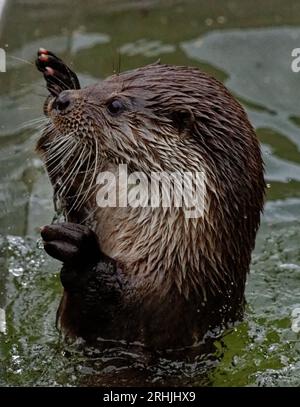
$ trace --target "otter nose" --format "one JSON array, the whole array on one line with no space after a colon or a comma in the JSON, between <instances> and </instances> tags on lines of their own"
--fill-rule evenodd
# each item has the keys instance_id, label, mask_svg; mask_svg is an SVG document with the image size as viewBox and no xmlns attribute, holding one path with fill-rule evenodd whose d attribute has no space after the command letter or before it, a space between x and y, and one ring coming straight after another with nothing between
<instances>
[{"instance_id":1,"label":"otter nose","mask_svg":"<svg viewBox=\"0 0 300 407\"><path fill-rule=\"evenodd\" d=\"M71 102L71 96L70 91L66 90L64 91L62 91L56 98L53 103L52 107L57 110L59 111L63 111L67 109L69 106Z\"/></svg>"}]
</instances>

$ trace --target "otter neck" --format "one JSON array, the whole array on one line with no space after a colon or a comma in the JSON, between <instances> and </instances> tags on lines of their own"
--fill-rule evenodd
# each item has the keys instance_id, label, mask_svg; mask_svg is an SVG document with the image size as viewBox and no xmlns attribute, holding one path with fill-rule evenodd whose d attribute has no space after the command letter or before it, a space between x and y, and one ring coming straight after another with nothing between
<instances>
[{"instance_id":1,"label":"otter neck","mask_svg":"<svg viewBox=\"0 0 300 407\"><path fill-rule=\"evenodd\" d=\"M203 275L199 273L203 256L207 255L210 262L214 257L210 255L213 251L213 245L211 241L207 242L205 235L209 226L209 202L206 202L204 213L202 217L188 218L185 211L182 207L174 208L152 207L100 207L96 209L88 224L97 234L102 252L120 263L125 272L130 277L139 274L140 278L134 280L139 284L148 285L149 289L158 285L162 286L161 295L166 295L168 291L176 287L185 297L189 296L191 290L204 291ZM118 178L119 174L119 166L110 164L105 167L105 171L112 173ZM205 299L206 293L202 292Z\"/></svg>"}]
</instances>

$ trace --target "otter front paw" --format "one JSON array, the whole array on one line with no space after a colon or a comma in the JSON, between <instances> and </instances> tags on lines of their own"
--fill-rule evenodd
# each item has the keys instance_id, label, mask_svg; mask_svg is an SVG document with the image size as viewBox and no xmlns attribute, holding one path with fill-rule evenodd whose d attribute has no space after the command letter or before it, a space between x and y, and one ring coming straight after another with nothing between
<instances>
[{"instance_id":1,"label":"otter front paw","mask_svg":"<svg viewBox=\"0 0 300 407\"><path fill-rule=\"evenodd\" d=\"M40 47L36 61L36 65L39 71L43 73L46 81L49 92L54 96L56 96L64 90L73 89L80 89L80 84L76 74L59 58L51 52Z\"/></svg>"},{"instance_id":2,"label":"otter front paw","mask_svg":"<svg viewBox=\"0 0 300 407\"><path fill-rule=\"evenodd\" d=\"M44 226L41 230L41 235L43 239L45 251L51 256L61 261L66 265L79 266L82 264L95 264L100 258L100 251L97 237L92 230L85 226L73 223L62 223L60 224L55 224Z\"/></svg>"}]
</instances>

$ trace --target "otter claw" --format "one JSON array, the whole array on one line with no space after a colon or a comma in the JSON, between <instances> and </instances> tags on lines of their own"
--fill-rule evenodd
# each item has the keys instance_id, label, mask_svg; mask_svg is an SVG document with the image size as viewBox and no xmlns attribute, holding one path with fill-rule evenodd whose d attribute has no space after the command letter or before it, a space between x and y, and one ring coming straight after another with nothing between
<instances>
[{"instance_id":1,"label":"otter claw","mask_svg":"<svg viewBox=\"0 0 300 407\"><path fill-rule=\"evenodd\" d=\"M100 256L100 251L97 238L93 231L85 226L72 223L63 223L61 224L55 224L44 226L41 230L41 235L43 239L45 251L51 256L67 264L93 263L97 262Z\"/></svg>"},{"instance_id":2,"label":"otter claw","mask_svg":"<svg viewBox=\"0 0 300 407\"><path fill-rule=\"evenodd\" d=\"M47 254L56 259L63 262L64 263L70 263L76 261L78 256L79 256L78 248L76 246L66 242L54 241L52 242L44 242L44 248Z\"/></svg>"},{"instance_id":3,"label":"otter claw","mask_svg":"<svg viewBox=\"0 0 300 407\"><path fill-rule=\"evenodd\" d=\"M76 74L59 58L51 52L41 47L38 52L38 56L36 60L36 65L38 70L42 72L46 81L49 92L54 96L56 96L64 90L73 89L80 89L80 84Z\"/></svg>"}]
</instances>

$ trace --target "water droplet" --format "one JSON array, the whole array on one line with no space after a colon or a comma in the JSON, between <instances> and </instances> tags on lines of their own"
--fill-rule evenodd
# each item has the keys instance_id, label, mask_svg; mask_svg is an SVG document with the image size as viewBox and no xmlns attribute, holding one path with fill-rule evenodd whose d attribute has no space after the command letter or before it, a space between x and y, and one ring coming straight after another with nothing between
<instances>
[{"instance_id":1,"label":"water droplet","mask_svg":"<svg viewBox=\"0 0 300 407\"><path fill-rule=\"evenodd\" d=\"M213 23L213 19L209 18L208 17L205 21L205 23L207 26L211 26Z\"/></svg>"},{"instance_id":2,"label":"water droplet","mask_svg":"<svg viewBox=\"0 0 300 407\"><path fill-rule=\"evenodd\" d=\"M217 18L217 22L220 24L224 24L226 21L226 17L224 16L218 16Z\"/></svg>"},{"instance_id":3,"label":"water droplet","mask_svg":"<svg viewBox=\"0 0 300 407\"><path fill-rule=\"evenodd\" d=\"M39 238L37 241L36 245L38 249L44 249L44 246L42 238Z\"/></svg>"},{"instance_id":4,"label":"water droplet","mask_svg":"<svg viewBox=\"0 0 300 407\"><path fill-rule=\"evenodd\" d=\"M292 324L291 328L293 332L298 333L300 332L300 308L294 308L291 314L292 318Z\"/></svg>"},{"instance_id":5,"label":"water droplet","mask_svg":"<svg viewBox=\"0 0 300 407\"><path fill-rule=\"evenodd\" d=\"M233 366L237 366L237 365L239 361L239 357L236 355L234 355L232 359L232 364Z\"/></svg>"},{"instance_id":6,"label":"water droplet","mask_svg":"<svg viewBox=\"0 0 300 407\"><path fill-rule=\"evenodd\" d=\"M24 268L22 266L18 266L16 267L11 267L9 270L9 272L13 274L14 276L18 277L22 275L24 271Z\"/></svg>"},{"instance_id":7,"label":"water droplet","mask_svg":"<svg viewBox=\"0 0 300 407\"><path fill-rule=\"evenodd\" d=\"M6 332L6 314L4 309L0 308L0 332L5 334Z\"/></svg>"},{"instance_id":8,"label":"water droplet","mask_svg":"<svg viewBox=\"0 0 300 407\"><path fill-rule=\"evenodd\" d=\"M278 347L277 344L273 344L269 346L268 350L269 352L273 352L277 350Z\"/></svg>"}]
</instances>

